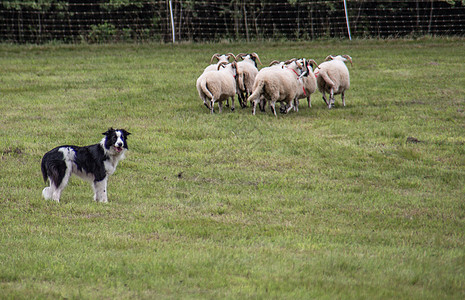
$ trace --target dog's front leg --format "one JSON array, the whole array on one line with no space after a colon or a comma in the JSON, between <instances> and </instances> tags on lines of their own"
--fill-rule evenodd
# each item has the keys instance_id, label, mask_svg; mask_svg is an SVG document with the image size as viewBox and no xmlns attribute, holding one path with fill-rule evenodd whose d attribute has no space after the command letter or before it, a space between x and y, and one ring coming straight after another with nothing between
<instances>
[{"instance_id":1,"label":"dog's front leg","mask_svg":"<svg viewBox=\"0 0 465 300\"><path fill-rule=\"evenodd\" d=\"M107 195L107 178L104 179L100 181L95 181L93 182L94 196L94 201L106 203L108 202Z\"/></svg>"}]
</instances>

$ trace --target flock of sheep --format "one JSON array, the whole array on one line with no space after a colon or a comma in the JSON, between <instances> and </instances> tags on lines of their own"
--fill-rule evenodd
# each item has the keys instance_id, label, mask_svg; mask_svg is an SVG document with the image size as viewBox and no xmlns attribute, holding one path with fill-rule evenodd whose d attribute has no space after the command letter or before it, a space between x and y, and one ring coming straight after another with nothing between
<instances>
[{"instance_id":1,"label":"flock of sheep","mask_svg":"<svg viewBox=\"0 0 465 300\"><path fill-rule=\"evenodd\" d=\"M261 111L265 111L265 106L268 101L273 113L277 117L275 105L277 101L281 103L280 111L285 114L293 110L298 112L299 99L307 98L308 106L311 107L311 95L318 87L328 108L333 107L335 100L334 95L341 94L343 106L345 106L345 92L350 86L349 72L344 61L352 63L352 59L349 55L328 56L325 61L318 65L313 59L291 59L283 62L272 61L269 66L258 70L257 61L262 64L259 57L256 53L248 54L241 53L236 56L231 53L223 54L214 54L211 59L210 65L206 67L195 83L200 97L207 108L214 114L214 104L218 102L219 112L222 112L223 100L229 107L229 97L231 101L231 110L235 109L234 100L236 94L242 108L247 107L247 101L252 105L254 115L255 115L257 103ZM326 92L330 94L328 102ZM213 63L216 58L217 64ZM229 62L232 57L233 61Z\"/></svg>"}]
</instances>

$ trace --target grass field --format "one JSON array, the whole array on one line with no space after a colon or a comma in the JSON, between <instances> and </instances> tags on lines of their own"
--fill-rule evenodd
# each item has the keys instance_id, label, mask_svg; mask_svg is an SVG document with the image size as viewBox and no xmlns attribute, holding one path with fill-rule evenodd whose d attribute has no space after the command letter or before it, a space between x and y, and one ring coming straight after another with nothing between
<instances>
[{"instance_id":1,"label":"grass field","mask_svg":"<svg viewBox=\"0 0 465 300\"><path fill-rule=\"evenodd\" d=\"M285 42L160 45L0 45L0 299L187 299L464 299L465 293L465 97L464 38L426 38L418 40L378 40ZM250 108L210 115L198 96L194 83L215 52L258 52L263 63L303 56L320 62L329 54L348 54L352 56L351 85L343 108L338 95L335 109L327 110L318 91L313 95L311 108L302 100L299 112L275 117L269 111L252 116ZM42 200L41 155L61 144L89 145L99 142L108 127L124 128L131 132L128 154L109 181L109 204L93 203L90 184L73 178L58 203Z\"/></svg>"}]
</instances>

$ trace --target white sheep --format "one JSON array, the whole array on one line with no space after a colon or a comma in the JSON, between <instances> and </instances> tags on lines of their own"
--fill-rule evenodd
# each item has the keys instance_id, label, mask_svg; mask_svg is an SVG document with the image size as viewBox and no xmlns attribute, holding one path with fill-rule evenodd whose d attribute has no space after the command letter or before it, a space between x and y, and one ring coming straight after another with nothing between
<instances>
[{"instance_id":1,"label":"white sheep","mask_svg":"<svg viewBox=\"0 0 465 300\"><path fill-rule=\"evenodd\" d=\"M256 109L256 105L262 97L266 100L270 100L270 106L274 115L277 116L275 106L275 102L284 102L290 106L286 110L288 113L294 106L294 102L298 93L298 89L300 85L299 81L301 76L305 75L305 71L302 65L294 59L288 65L282 68L276 67L267 68L265 71L260 70L256 77L253 89L253 93L249 96L248 100L253 104L253 113L255 116Z\"/></svg>"},{"instance_id":2,"label":"white sheep","mask_svg":"<svg viewBox=\"0 0 465 300\"><path fill-rule=\"evenodd\" d=\"M349 72L344 62L349 60L352 65L352 58L348 55L339 55L337 56L328 56L325 61L319 65L319 69L314 73L317 77L317 82L319 91L323 94L323 99L330 109L335 102L334 95L341 94L342 102L345 107L345 92L350 86L350 81ZM330 93L330 98L328 103L325 93Z\"/></svg>"},{"instance_id":3,"label":"white sheep","mask_svg":"<svg viewBox=\"0 0 465 300\"><path fill-rule=\"evenodd\" d=\"M249 54L241 53L237 54L236 59L240 57L243 61L237 62L237 83L238 93L237 91L239 102L243 108L247 106L247 97L251 94L256 75L258 74L257 61L262 64L259 57L257 53L253 52L255 53Z\"/></svg>"},{"instance_id":4,"label":"white sheep","mask_svg":"<svg viewBox=\"0 0 465 300\"><path fill-rule=\"evenodd\" d=\"M263 67L265 68L260 69L260 71L265 71L274 69L279 68L284 68L284 67L289 61L286 62L284 61L273 60L269 65L268 67Z\"/></svg>"},{"instance_id":5,"label":"white sheep","mask_svg":"<svg viewBox=\"0 0 465 300\"><path fill-rule=\"evenodd\" d=\"M262 73L266 72L270 70L283 69L286 63L289 63L290 61L287 62L283 61L273 60L269 65L268 67L261 68L259 72ZM260 111L265 112L265 108L266 100L264 96L262 95L261 94L259 105ZM253 105L252 101L251 104L252 105ZM252 90L253 92L253 87Z\"/></svg>"},{"instance_id":6,"label":"white sheep","mask_svg":"<svg viewBox=\"0 0 465 300\"><path fill-rule=\"evenodd\" d=\"M203 73L213 71L218 71L220 64L222 64L224 62L229 63L229 59L232 57L236 62L236 56L232 53L223 54L215 53L211 58L210 65L209 65L204 69ZM226 103L226 107L229 107L229 100L227 100ZM215 64L213 64L213 62L216 59L219 61Z\"/></svg>"},{"instance_id":7,"label":"white sheep","mask_svg":"<svg viewBox=\"0 0 465 300\"><path fill-rule=\"evenodd\" d=\"M210 63L210 65L205 68L203 72L216 71L218 70L218 66L223 62L225 62L229 63L229 60L232 56L235 61L236 59L236 58L233 53L224 54L214 53L212 57ZM219 61L215 64L213 64L213 62L216 59Z\"/></svg>"},{"instance_id":8,"label":"white sheep","mask_svg":"<svg viewBox=\"0 0 465 300\"><path fill-rule=\"evenodd\" d=\"M295 106L295 110L298 111L299 99L307 98L308 103L308 107L311 107L311 94L315 92L317 87L317 82L316 77L313 71L315 67L318 67L318 64L312 59L308 60L304 58L299 60L298 60L306 69L308 73L304 76L301 77L301 88L299 88L296 100Z\"/></svg>"},{"instance_id":9,"label":"white sheep","mask_svg":"<svg viewBox=\"0 0 465 300\"><path fill-rule=\"evenodd\" d=\"M215 102L218 102L220 114L222 111L222 101L227 100L231 97L231 110L234 111L234 98L236 94L236 79L237 69L236 62L229 63L223 62L218 66L218 72L205 72L197 79L196 86L200 97L203 101L205 106L210 110L213 115L214 111L214 106Z\"/></svg>"}]
</instances>

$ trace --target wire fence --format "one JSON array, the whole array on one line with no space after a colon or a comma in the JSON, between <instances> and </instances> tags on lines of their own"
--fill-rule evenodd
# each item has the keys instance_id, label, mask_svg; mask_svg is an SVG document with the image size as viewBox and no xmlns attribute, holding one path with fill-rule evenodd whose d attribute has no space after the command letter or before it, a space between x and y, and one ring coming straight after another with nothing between
<instances>
[{"instance_id":1,"label":"wire fence","mask_svg":"<svg viewBox=\"0 0 465 300\"><path fill-rule=\"evenodd\" d=\"M175 1L119 0L96 1L82 0L1 0L0 5L0 42L27 43L42 43L50 41L99 43L106 42L135 42L156 41L164 42L183 41L216 41L223 40L246 41L269 39L280 39L295 40L325 38L348 38L348 28L354 38L372 37L379 38L402 37L414 35L465 35L465 1L434 0L396 1L344 1L340 0L314 1L289 0L285 1L242 1L238 0L220 1ZM344 2L348 5L345 11Z\"/></svg>"}]
</instances>

